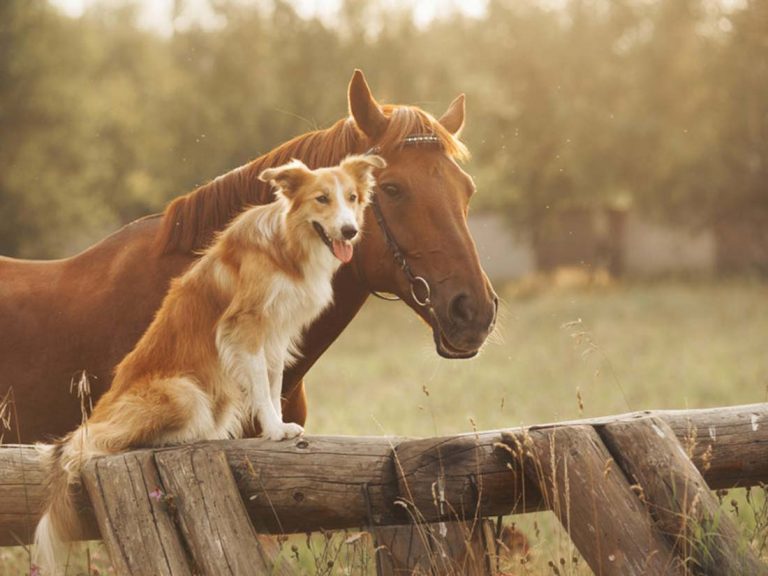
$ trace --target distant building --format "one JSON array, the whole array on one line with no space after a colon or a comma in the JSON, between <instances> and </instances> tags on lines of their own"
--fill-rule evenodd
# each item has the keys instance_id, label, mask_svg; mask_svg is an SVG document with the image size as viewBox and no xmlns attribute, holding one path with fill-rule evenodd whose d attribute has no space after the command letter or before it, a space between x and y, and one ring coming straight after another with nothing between
<instances>
[{"instance_id":1,"label":"distant building","mask_svg":"<svg viewBox=\"0 0 768 576\"><path fill-rule=\"evenodd\" d=\"M627 274L641 276L681 273L690 274L714 274L717 268L717 243L715 235L711 230L692 231L681 227L677 227L648 220L635 213L630 213L627 217L623 235L623 257Z\"/></svg>"},{"instance_id":2,"label":"distant building","mask_svg":"<svg viewBox=\"0 0 768 576\"><path fill-rule=\"evenodd\" d=\"M482 265L490 278L500 280L517 279L536 272L536 259L531 243L523 234L515 232L507 220L495 213L470 214L469 227L476 243Z\"/></svg>"},{"instance_id":3,"label":"distant building","mask_svg":"<svg viewBox=\"0 0 768 576\"><path fill-rule=\"evenodd\" d=\"M740 228L716 231L709 229L694 231L682 227L655 221L636 212L610 209L595 211L584 209L571 209L558 212L533 235L517 230L499 213L479 213L470 215L469 225L475 239L483 266L490 277L499 280L520 278L535 272L548 272L563 267L584 267L590 270L608 270L615 276L653 276L673 274L688 274L709 275L724 271L743 271L763 267L768 261L768 229L764 244L752 234L748 239L739 236Z\"/></svg>"}]
</instances>

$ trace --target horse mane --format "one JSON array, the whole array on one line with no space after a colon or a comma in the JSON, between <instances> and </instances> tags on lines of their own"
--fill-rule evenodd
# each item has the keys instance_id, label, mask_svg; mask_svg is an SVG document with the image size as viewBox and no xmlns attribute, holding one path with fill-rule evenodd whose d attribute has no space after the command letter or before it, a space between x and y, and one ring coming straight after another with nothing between
<instances>
[{"instance_id":1,"label":"horse mane","mask_svg":"<svg viewBox=\"0 0 768 576\"><path fill-rule=\"evenodd\" d=\"M389 120L386 132L373 142L364 135L351 117L339 120L329 128L300 135L252 161L221 176L172 201L164 210L162 226L158 236L158 246L162 253L187 253L201 250L209 244L217 231L222 229L247 206L270 203L273 199L270 184L259 181L258 176L265 168L282 165L294 158L300 159L311 169L336 165L349 154L363 152L375 145L379 151L385 153L401 146L405 137L417 134L434 134L439 138L445 152L458 160L468 159L467 148L432 116L418 107L385 105L381 108Z\"/></svg>"}]
</instances>

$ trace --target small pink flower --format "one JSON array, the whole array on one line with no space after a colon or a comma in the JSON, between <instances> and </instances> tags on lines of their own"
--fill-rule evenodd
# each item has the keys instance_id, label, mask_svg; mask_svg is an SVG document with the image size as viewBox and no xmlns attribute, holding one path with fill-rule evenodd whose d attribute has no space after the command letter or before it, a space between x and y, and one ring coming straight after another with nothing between
<instances>
[{"instance_id":1,"label":"small pink flower","mask_svg":"<svg viewBox=\"0 0 768 576\"><path fill-rule=\"evenodd\" d=\"M156 489L149 493L150 498L154 499L156 502L160 502L163 499L164 495L163 491L159 488L156 488Z\"/></svg>"},{"instance_id":2,"label":"small pink flower","mask_svg":"<svg viewBox=\"0 0 768 576\"><path fill-rule=\"evenodd\" d=\"M33 564L31 567L30 571L29 576L41 576L41 571L39 566Z\"/></svg>"}]
</instances>

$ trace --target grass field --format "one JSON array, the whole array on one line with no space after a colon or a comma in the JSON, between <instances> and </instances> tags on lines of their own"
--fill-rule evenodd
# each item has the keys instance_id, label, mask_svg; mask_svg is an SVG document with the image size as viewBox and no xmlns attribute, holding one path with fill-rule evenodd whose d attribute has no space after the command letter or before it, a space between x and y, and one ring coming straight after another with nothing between
<instances>
[{"instance_id":1,"label":"grass field","mask_svg":"<svg viewBox=\"0 0 768 576\"><path fill-rule=\"evenodd\" d=\"M744 281L695 283L678 281L619 284L598 288L560 289L545 286L533 291L511 286L499 288L504 301L498 332L479 357L470 361L446 361L435 355L429 331L405 305L371 300L354 322L312 371L307 380L310 412L306 428L309 434L334 434L424 436L512 426L654 408L694 408L767 401L768 397L768 284ZM571 545L549 513L519 517L518 523L532 541L533 561L526 567L517 566L517 574L554 574L548 563L560 565L559 574L588 574L583 562L573 567ZM748 536L763 543L768 530L754 521L763 500L755 498L749 507L740 493L738 515L727 497L723 500L726 513L739 516ZM18 551L0 551L0 574L23 573L23 555ZM313 552L302 544L297 564L315 574ZM332 573L358 573L338 566ZM70 575L85 573L82 567L68 571Z\"/></svg>"},{"instance_id":2,"label":"grass field","mask_svg":"<svg viewBox=\"0 0 768 576\"><path fill-rule=\"evenodd\" d=\"M546 289L534 295L516 298L514 286L501 290L503 301L498 332L476 360L448 361L436 356L428 329L405 305L372 300L307 377L310 411L308 433L428 435L470 431L474 423L480 430L653 408L692 408L765 401L768 395L768 285L756 283L666 283L615 285L601 288L570 290ZM583 411L576 395L582 397Z\"/></svg>"},{"instance_id":3,"label":"grass field","mask_svg":"<svg viewBox=\"0 0 768 576\"><path fill-rule=\"evenodd\" d=\"M372 299L307 379L310 410L308 433L383 434L426 436L514 426L648 409L709 407L768 401L768 285L743 280L727 282L692 282L676 281L618 284L592 288L563 289L541 284L534 290L513 285L499 288L503 303L498 331L478 358L468 361L447 361L435 355L428 328L405 306ZM561 574L592 574L583 562L573 565L574 549L552 514L544 513L515 518L517 524L528 536L533 547L532 563L516 569L521 574L555 574L548 562L554 562ZM743 491L734 491L722 500L725 513L738 517L748 539L755 539L764 551L766 534L763 491L747 505Z\"/></svg>"}]
</instances>

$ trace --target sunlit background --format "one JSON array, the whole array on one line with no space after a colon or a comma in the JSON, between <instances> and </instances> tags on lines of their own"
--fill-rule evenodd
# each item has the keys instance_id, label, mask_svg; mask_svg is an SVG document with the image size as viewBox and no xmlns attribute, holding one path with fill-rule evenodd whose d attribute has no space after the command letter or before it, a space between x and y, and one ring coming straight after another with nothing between
<instances>
[{"instance_id":1,"label":"sunlit background","mask_svg":"<svg viewBox=\"0 0 768 576\"><path fill-rule=\"evenodd\" d=\"M133 219L159 211L170 200L310 129L325 127L347 114L346 88L353 69L361 67L380 102L416 104L438 115L459 92L467 94L467 121L463 136L473 155L467 167L478 185L469 222L485 266L504 302L499 331L474 362L445 362L434 353L428 331L404 305L371 302L308 376L311 432L433 434L647 408L707 406L764 400L768 391L768 293L764 280L768 267L768 1L598 0L381 1L111 0L6 0L0 6L0 254L25 258L56 258L75 254Z\"/></svg>"},{"instance_id":2,"label":"sunlit background","mask_svg":"<svg viewBox=\"0 0 768 576\"><path fill-rule=\"evenodd\" d=\"M579 263L609 267L614 274L685 270L750 272L768 269L768 196L765 191L768 90L768 8L765 1L542 0L538 1L400 1L92 0L10 1L0 5L0 143L0 204L0 253L24 257L57 257L73 254L131 219L159 210L168 200L264 152L295 134L330 124L345 113L345 85L355 67L363 68L379 100L418 104L438 114L459 91L467 93L469 114L465 137L474 157L469 167L481 191L473 207L480 247L499 239L487 255L491 274L504 277ZM655 246L662 261L650 262L643 246Z\"/></svg>"},{"instance_id":3,"label":"sunlit background","mask_svg":"<svg viewBox=\"0 0 768 576\"><path fill-rule=\"evenodd\" d=\"M429 332L403 304L372 301L308 375L309 433L436 435L654 408L691 408L767 401L768 385L768 0L423 0L295 0L1 0L0 5L0 254L26 259L71 256L136 218L160 211L168 201L308 130L325 127L346 114L346 86L355 67L363 69L376 97L383 103L416 104L438 115L459 92L467 94L467 123L463 136L473 155L466 168L478 184L469 219L484 265L503 300L499 329L477 360L443 361L435 354Z\"/></svg>"}]
</instances>

